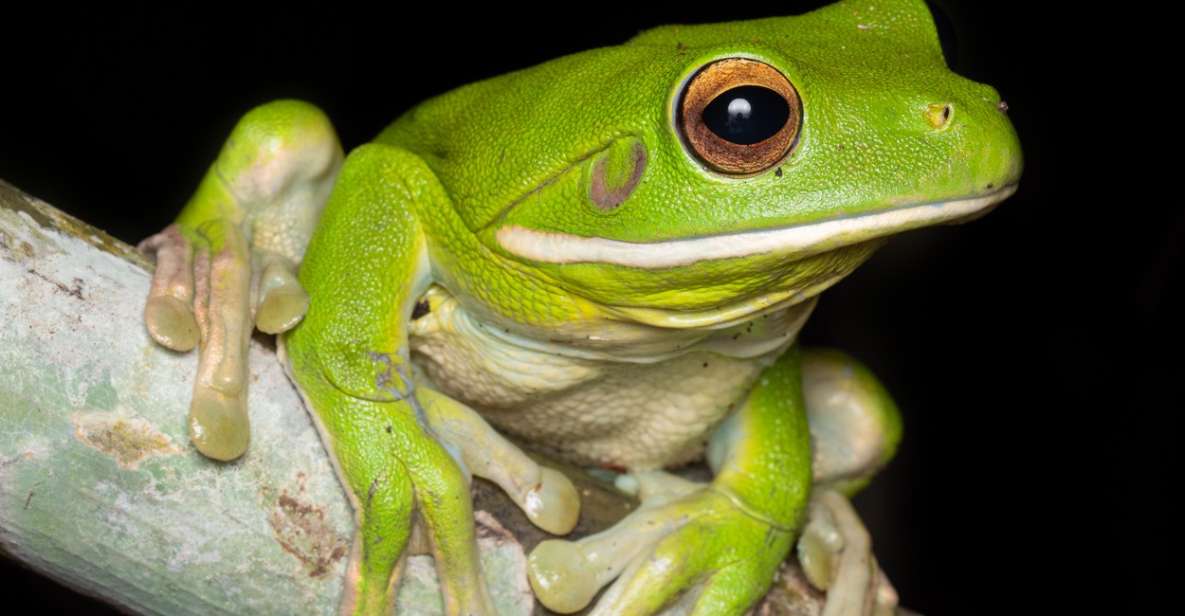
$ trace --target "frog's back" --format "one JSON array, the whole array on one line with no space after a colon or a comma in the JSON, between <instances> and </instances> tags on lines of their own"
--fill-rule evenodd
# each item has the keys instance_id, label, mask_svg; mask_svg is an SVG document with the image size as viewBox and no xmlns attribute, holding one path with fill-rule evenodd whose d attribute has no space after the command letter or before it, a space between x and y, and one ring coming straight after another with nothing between
<instances>
[{"instance_id":1,"label":"frog's back","mask_svg":"<svg viewBox=\"0 0 1185 616\"><path fill-rule=\"evenodd\" d=\"M462 87L419 104L392 123L375 140L398 146L418 154L437 174L467 225L474 230L489 222L501 208L592 153L622 134L653 134L664 124L663 109L657 105L648 113L638 113L645 101L662 94L681 65L671 62L659 63L638 47L620 46L587 51Z\"/></svg>"}]
</instances>

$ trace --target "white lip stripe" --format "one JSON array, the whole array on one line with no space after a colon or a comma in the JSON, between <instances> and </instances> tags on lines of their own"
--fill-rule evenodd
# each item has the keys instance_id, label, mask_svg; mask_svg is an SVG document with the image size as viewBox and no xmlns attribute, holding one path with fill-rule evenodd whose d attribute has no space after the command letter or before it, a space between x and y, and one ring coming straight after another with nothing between
<instances>
[{"instance_id":1,"label":"white lip stripe","mask_svg":"<svg viewBox=\"0 0 1185 616\"><path fill-rule=\"evenodd\" d=\"M537 262L556 263L604 263L643 268L666 268L687 265L700 261L742 257L773 252L790 254L808 251L815 252L887 234L960 218L975 213L1008 197L1016 190L1014 184L989 194L971 198L906 206L881 212L828 220L804 225L648 243L639 243L534 230L514 225L499 229L496 236L499 243L511 253Z\"/></svg>"}]
</instances>

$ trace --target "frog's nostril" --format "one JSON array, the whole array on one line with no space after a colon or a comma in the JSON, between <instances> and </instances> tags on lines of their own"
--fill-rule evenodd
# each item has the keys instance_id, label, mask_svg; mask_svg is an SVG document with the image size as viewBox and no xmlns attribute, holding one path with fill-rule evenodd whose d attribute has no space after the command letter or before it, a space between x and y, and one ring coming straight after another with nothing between
<instances>
[{"instance_id":1,"label":"frog's nostril","mask_svg":"<svg viewBox=\"0 0 1185 616\"><path fill-rule=\"evenodd\" d=\"M953 115L954 111L953 106L949 103L944 104L938 103L927 105L924 116L928 124L936 130L940 130L948 126Z\"/></svg>"},{"instance_id":2,"label":"frog's nostril","mask_svg":"<svg viewBox=\"0 0 1185 616\"><path fill-rule=\"evenodd\" d=\"M1009 109L1008 103L1002 99L997 103L997 109L1003 113L1007 113Z\"/></svg>"}]
</instances>

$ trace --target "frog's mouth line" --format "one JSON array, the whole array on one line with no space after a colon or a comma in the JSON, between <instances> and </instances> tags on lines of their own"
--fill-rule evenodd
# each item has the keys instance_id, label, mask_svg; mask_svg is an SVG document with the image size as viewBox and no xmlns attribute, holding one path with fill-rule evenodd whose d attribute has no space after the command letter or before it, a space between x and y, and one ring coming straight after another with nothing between
<instances>
[{"instance_id":1,"label":"frog's mouth line","mask_svg":"<svg viewBox=\"0 0 1185 616\"><path fill-rule=\"evenodd\" d=\"M831 219L800 225L647 243L640 243L535 230L515 225L500 228L495 236L502 247L514 255L538 262L562 264L575 263L601 263L648 269L659 269L690 265L701 261L737 258L770 253L785 254L789 257L801 257L890 234L939 223L957 221L983 212L1015 192L1017 184L1010 184L990 193L962 199L906 205L883 211Z\"/></svg>"}]
</instances>

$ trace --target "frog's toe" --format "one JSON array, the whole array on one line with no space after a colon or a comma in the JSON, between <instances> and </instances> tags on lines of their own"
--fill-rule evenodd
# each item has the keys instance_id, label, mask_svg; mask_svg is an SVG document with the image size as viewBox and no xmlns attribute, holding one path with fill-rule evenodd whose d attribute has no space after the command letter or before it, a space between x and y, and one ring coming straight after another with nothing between
<instances>
[{"instance_id":1,"label":"frog's toe","mask_svg":"<svg viewBox=\"0 0 1185 616\"><path fill-rule=\"evenodd\" d=\"M249 301L251 273L246 241L235 225L227 221L218 221L203 232L210 241L210 247L198 250L195 259L195 315L201 338L197 373L189 419L191 439L202 453L219 460L235 459L245 451L249 437L246 407L247 375L247 348L252 328Z\"/></svg>"},{"instance_id":2,"label":"frog's toe","mask_svg":"<svg viewBox=\"0 0 1185 616\"><path fill-rule=\"evenodd\" d=\"M812 585L821 590L827 590L835 579L839 558L845 547L844 539L829 508L816 499L809 507L808 520L798 541L796 548L798 558L805 574Z\"/></svg>"},{"instance_id":3,"label":"frog's toe","mask_svg":"<svg viewBox=\"0 0 1185 616\"><path fill-rule=\"evenodd\" d=\"M295 326L303 317L309 307L309 297L296 279L296 267L291 261L277 255L265 254L260 257L261 263L257 291L258 302L255 319L256 327L265 333L276 334L284 332Z\"/></svg>"},{"instance_id":4,"label":"frog's toe","mask_svg":"<svg viewBox=\"0 0 1185 616\"><path fill-rule=\"evenodd\" d=\"M898 610L899 598L897 592L881 568L873 562L876 567L876 593L873 599L874 607L873 616L895 616L901 612Z\"/></svg>"},{"instance_id":5,"label":"frog's toe","mask_svg":"<svg viewBox=\"0 0 1185 616\"><path fill-rule=\"evenodd\" d=\"M175 224L141 242L138 248L145 253L155 253L156 264L144 313L146 327L153 339L163 346L178 351L188 351L197 345L199 334L192 308L194 293L194 282L192 268L192 247Z\"/></svg>"},{"instance_id":6,"label":"frog's toe","mask_svg":"<svg viewBox=\"0 0 1185 616\"><path fill-rule=\"evenodd\" d=\"M191 440L203 455L217 460L228 461L236 459L244 453L248 445L250 433L244 395L229 395L207 388L195 389L190 411L189 420Z\"/></svg>"},{"instance_id":7,"label":"frog's toe","mask_svg":"<svg viewBox=\"0 0 1185 616\"><path fill-rule=\"evenodd\" d=\"M809 509L809 519L797 544L797 555L810 584L828 593L824 616L834 616L853 614L893 614L897 604L897 595L887 578L879 569L872 554L870 537L847 498L837 491L824 490L814 496Z\"/></svg>"},{"instance_id":8,"label":"frog's toe","mask_svg":"<svg viewBox=\"0 0 1185 616\"><path fill-rule=\"evenodd\" d=\"M649 470L620 475L615 479L615 487L622 491L635 496L644 502L648 507L666 503L688 495L704 487L706 484L689 480L662 470Z\"/></svg>"},{"instance_id":9,"label":"frog's toe","mask_svg":"<svg viewBox=\"0 0 1185 616\"><path fill-rule=\"evenodd\" d=\"M552 534L566 534L574 528L579 518L580 506L579 494L569 479L558 471L539 465L491 427L476 412L459 402L439 392L424 389L420 396L430 423L443 440L459 455L467 470L499 485L536 526Z\"/></svg>"},{"instance_id":10,"label":"frog's toe","mask_svg":"<svg viewBox=\"0 0 1185 616\"><path fill-rule=\"evenodd\" d=\"M530 554L530 581L536 595L543 604L553 611L560 613L572 613L584 608L607 581L597 574L595 553L587 552L580 543L560 540L547 540L540 543Z\"/></svg>"},{"instance_id":11,"label":"frog's toe","mask_svg":"<svg viewBox=\"0 0 1185 616\"><path fill-rule=\"evenodd\" d=\"M189 305L173 296L164 295L152 297L146 302L144 314L147 328L153 339L158 343L170 349L182 352L189 351L198 344L198 328L192 311Z\"/></svg>"},{"instance_id":12,"label":"frog's toe","mask_svg":"<svg viewBox=\"0 0 1185 616\"><path fill-rule=\"evenodd\" d=\"M524 494L519 505L532 523L541 529L553 534L566 534L574 528L578 520L580 508L579 496L574 485L563 473L550 468L540 467L540 477L538 485Z\"/></svg>"}]
</instances>

